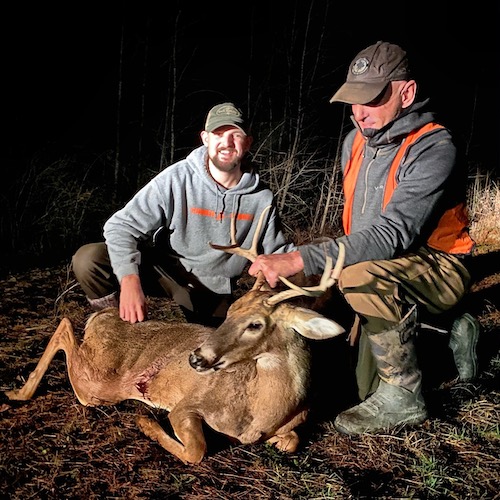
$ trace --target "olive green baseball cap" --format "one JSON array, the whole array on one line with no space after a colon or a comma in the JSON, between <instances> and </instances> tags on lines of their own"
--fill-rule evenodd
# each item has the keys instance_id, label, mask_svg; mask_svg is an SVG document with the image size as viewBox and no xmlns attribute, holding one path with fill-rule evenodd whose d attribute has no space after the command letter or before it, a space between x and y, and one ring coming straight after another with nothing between
<instances>
[{"instance_id":1,"label":"olive green baseball cap","mask_svg":"<svg viewBox=\"0 0 500 500\"><path fill-rule=\"evenodd\" d=\"M332 97L329 102L341 102L349 104L366 104L374 100L387 86L392 81L410 79L410 72L406 53L400 46L386 42L380 41L359 52L350 65L346 81Z\"/></svg>"},{"instance_id":2,"label":"olive green baseball cap","mask_svg":"<svg viewBox=\"0 0 500 500\"><path fill-rule=\"evenodd\" d=\"M205 131L212 132L218 128L224 126L236 126L247 135L247 129L243 115L240 109L230 102L215 105L208 113L205 124Z\"/></svg>"}]
</instances>

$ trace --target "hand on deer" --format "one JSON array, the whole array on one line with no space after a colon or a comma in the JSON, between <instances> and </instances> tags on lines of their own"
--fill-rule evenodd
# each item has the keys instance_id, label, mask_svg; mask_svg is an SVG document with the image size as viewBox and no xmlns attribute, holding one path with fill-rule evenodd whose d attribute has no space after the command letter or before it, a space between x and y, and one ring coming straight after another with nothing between
<instances>
[{"instance_id":1,"label":"hand on deer","mask_svg":"<svg viewBox=\"0 0 500 500\"><path fill-rule=\"evenodd\" d=\"M304 263L299 251L295 251L290 253L280 254L275 254L261 255L257 256L255 260L250 267L248 271L250 275L255 276L260 272L263 273L269 285L273 288L280 282L279 276L286 278L296 274L304 269Z\"/></svg>"},{"instance_id":2,"label":"hand on deer","mask_svg":"<svg viewBox=\"0 0 500 500\"><path fill-rule=\"evenodd\" d=\"M119 302L120 316L122 320L132 323L144 321L147 317L147 305L145 296L141 284L139 275L132 274L123 277L121 281L120 301Z\"/></svg>"}]
</instances>

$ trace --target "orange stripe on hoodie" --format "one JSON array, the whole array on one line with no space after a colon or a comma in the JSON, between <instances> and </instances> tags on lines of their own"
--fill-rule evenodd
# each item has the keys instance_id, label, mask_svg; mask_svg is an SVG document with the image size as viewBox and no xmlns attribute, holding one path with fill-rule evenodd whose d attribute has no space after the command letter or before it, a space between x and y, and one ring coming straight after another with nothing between
<instances>
[{"instance_id":1,"label":"orange stripe on hoodie","mask_svg":"<svg viewBox=\"0 0 500 500\"><path fill-rule=\"evenodd\" d=\"M217 220L221 220L224 218L231 217L234 215L231 213L226 215L223 213L216 214L214 210L211 210L198 207L191 207L190 212L194 214L212 218L216 218ZM236 214L236 220L253 220L254 217L253 214L241 213Z\"/></svg>"}]
</instances>

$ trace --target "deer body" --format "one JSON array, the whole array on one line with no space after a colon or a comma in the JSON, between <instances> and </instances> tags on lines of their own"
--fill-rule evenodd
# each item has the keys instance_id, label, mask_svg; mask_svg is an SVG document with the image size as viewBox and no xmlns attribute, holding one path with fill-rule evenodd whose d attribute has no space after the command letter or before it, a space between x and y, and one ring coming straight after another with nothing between
<instances>
[{"instance_id":1,"label":"deer body","mask_svg":"<svg viewBox=\"0 0 500 500\"><path fill-rule=\"evenodd\" d=\"M298 437L294 429L306 420L310 367L310 356L306 341L295 330L308 330L309 337L327 338L341 333L343 329L335 323L311 311L286 304L266 305L266 300L271 294L260 291L250 291L231 306L226 320L217 330L197 324L159 321L149 321L132 324L121 320L117 309L107 309L94 314L88 319L82 343L77 342L69 319L63 319L50 341L37 366L21 389L7 392L9 399L27 400L32 397L56 352L65 351L69 380L80 403L91 406L116 404L127 399L135 399L153 407L169 411L169 419L177 439L168 435L156 421L144 416L138 417L138 424L142 431L185 463L199 463L207 453L201 422L239 443L246 444L268 441L282 451L294 452L298 444Z\"/></svg>"},{"instance_id":2,"label":"deer body","mask_svg":"<svg viewBox=\"0 0 500 500\"><path fill-rule=\"evenodd\" d=\"M118 309L112 308L93 314L87 322L82 344L76 340L70 320L64 317L51 338L39 362L23 387L6 393L10 399L26 400L32 397L56 352L65 351L70 382L79 401L84 405L116 404L127 399L139 400L150 406L167 410L175 438L171 436L155 421L145 416L138 417L138 424L143 432L185 463L200 463L206 453L206 443L202 427L203 421L213 429L239 443L248 444L266 441L273 444L281 451L295 452L299 441L295 428L305 421L308 412L307 401L310 373L310 353L305 339L327 339L344 332L343 327L311 310L292 305L282 301L299 295L322 293L335 282L343 264L343 252L332 273L328 264L318 287L300 288L290 283L293 289L278 293L270 291L261 275L256 281L254 287L230 306L225 321L216 329L190 323L151 321L131 324L120 319ZM240 249L236 244L229 247L211 246L252 259L256 256L257 239L265 211L261 217L251 250ZM235 244L235 228L233 224L231 239Z\"/></svg>"}]
</instances>

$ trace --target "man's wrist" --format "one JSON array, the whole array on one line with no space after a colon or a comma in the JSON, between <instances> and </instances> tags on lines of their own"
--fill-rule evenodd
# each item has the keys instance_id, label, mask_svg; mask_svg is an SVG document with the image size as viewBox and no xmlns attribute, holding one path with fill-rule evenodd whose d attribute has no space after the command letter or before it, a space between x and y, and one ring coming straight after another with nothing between
<instances>
[{"instance_id":1,"label":"man's wrist","mask_svg":"<svg viewBox=\"0 0 500 500\"><path fill-rule=\"evenodd\" d=\"M138 274L129 274L124 276L123 276L120 283L123 287L123 285L131 284L140 283L140 278Z\"/></svg>"}]
</instances>

